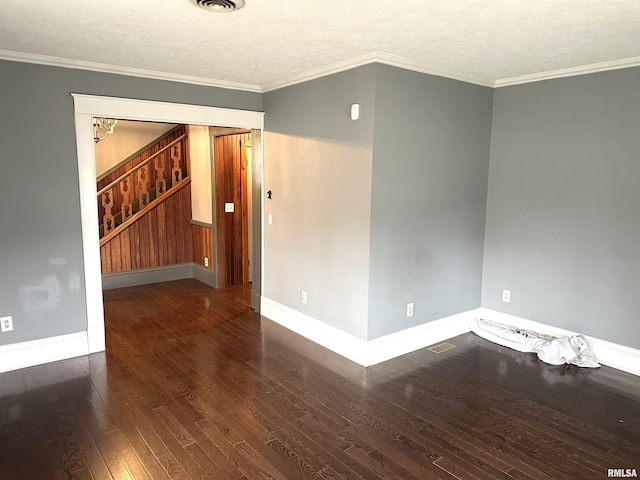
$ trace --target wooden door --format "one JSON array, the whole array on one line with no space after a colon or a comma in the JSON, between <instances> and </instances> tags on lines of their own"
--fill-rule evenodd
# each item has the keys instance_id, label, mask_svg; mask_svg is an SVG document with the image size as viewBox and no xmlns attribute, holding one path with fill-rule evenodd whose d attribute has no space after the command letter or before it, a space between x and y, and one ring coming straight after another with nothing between
<instances>
[{"instance_id":1,"label":"wooden door","mask_svg":"<svg viewBox=\"0 0 640 480\"><path fill-rule=\"evenodd\" d=\"M217 247L218 257L218 285L222 287L248 283L248 242L247 189L247 163L246 147L250 140L250 133L219 136L215 137L214 150L216 200Z\"/></svg>"}]
</instances>

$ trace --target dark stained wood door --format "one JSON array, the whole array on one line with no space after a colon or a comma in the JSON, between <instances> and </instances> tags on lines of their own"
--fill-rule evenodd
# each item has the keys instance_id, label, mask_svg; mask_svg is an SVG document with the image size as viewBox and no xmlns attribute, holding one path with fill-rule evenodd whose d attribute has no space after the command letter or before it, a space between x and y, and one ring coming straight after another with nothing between
<instances>
[{"instance_id":1,"label":"dark stained wood door","mask_svg":"<svg viewBox=\"0 0 640 480\"><path fill-rule=\"evenodd\" d=\"M219 136L215 137L214 150L216 202L217 247L218 255L218 286L227 286L248 284L248 224L246 147L250 142L250 133ZM233 211L228 211L226 207L233 204Z\"/></svg>"}]
</instances>

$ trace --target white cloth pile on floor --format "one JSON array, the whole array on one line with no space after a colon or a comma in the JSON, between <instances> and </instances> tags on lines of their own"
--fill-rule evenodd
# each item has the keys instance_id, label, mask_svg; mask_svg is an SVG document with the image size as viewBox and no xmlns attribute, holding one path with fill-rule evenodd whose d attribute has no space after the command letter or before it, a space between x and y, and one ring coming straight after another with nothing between
<instances>
[{"instance_id":1,"label":"white cloth pile on floor","mask_svg":"<svg viewBox=\"0 0 640 480\"><path fill-rule=\"evenodd\" d=\"M483 319L473 319L470 326L472 331L481 337L492 342L511 348L518 351L536 353L539 359L547 363L555 365L570 364L582 367L596 368L600 366L586 338L580 335L561 337L555 337L498 323Z\"/></svg>"}]
</instances>

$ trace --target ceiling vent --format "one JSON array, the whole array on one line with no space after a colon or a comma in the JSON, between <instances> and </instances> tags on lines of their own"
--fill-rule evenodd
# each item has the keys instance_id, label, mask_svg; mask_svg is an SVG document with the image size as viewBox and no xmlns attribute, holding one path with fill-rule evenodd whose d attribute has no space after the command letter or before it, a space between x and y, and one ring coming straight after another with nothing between
<instances>
[{"instance_id":1,"label":"ceiling vent","mask_svg":"<svg viewBox=\"0 0 640 480\"><path fill-rule=\"evenodd\" d=\"M191 0L191 2L195 4L201 8L209 11L221 13L226 13L236 11L242 8L245 4L244 0Z\"/></svg>"}]
</instances>

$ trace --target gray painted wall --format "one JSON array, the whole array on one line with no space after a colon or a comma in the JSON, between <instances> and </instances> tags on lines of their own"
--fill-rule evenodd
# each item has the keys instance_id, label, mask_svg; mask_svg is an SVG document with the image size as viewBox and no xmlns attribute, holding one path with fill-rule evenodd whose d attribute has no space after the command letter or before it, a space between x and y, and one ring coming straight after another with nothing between
<instances>
[{"instance_id":1,"label":"gray painted wall","mask_svg":"<svg viewBox=\"0 0 640 480\"><path fill-rule=\"evenodd\" d=\"M480 306L485 209L491 133L492 89L381 65L376 66L375 126L374 130L369 293L369 339L375 338ZM412 301L415 305L414 317L406 318L406 305Z\"/></svg>"},{"instance_id":2,"label":"gray painted wall","mask_svg":"<svg viewBox=\"0 0 640 480\"><path fill-rule=\"evenodd\" d=\"M80 93L232 108L260 111L263 107L260 94L85 71L4 61L0 61L0 167L3 173L0 179L0 316L13 315L14 332L0 334L0 345L83 331L87 328L86 305L84 295L80 211L72 93Z\"/></svg>"},{"instance_id":3,"label":"gray painted wall","mask_svg":"<svg viewBox=\"0 0 640 480\"><path fill-rule=\"evenodd\" d=\"M640 347L640 67L497 89L495 93L482 298L483 306L634 347ZM501 303L502 288L511 290L511 303Z\"/></svg>"},{"instance_id":4,"label":"gray painted wall","mask_svg":"<svg viewBox=\"0 0 640 480\"><path fill-rule=\"evenodd\" d=\"M14 332L0 334L0 345L82 331L86 328L86 307L83 292L80 217L72 92L254 110L265 108L267 135L265 139L265 190L272 189L275 197L264 206L274 212L274 230L265 232L267 296L358 336L371 339L478 306L481 289L483 306L640 348L640 214L640 69L636 68L541 82L493 90L380 65L370 65L270 93L266 95L84 71L0 61L0 166L5 173L0 178L0 316L14 315ZM349 105L361 103L361 121L349 120ZM490 128L491 156L485 230L485 205ZM502 288L512 290L511 304L500 302ZM298 296L302 288L309 290L309 303L303 307ZM405 318L405 305L415 301L415 317ZM326 162L320 162L323 152L330 152Z\"/></svg>"},{"instance_id":5,"label":"gray painted wall","mask_svg":"<svg viewBox=\"0 0 640 480\"><path fill-rule=\"evenodd\" d=\"M370 208L375 72L375 65L367 66L267 93L263 97L265 112L264 164L264 191L273 190L273 200L265 199L264 212L273 214L273 225L265 225L264 240L264 296L362 338L366 339ZM361 110L360 121L350 120L350 105L359 102ZM303 305L299 299L302 289L308 292L308 303Z\"/></svg>"}]
</instances>

